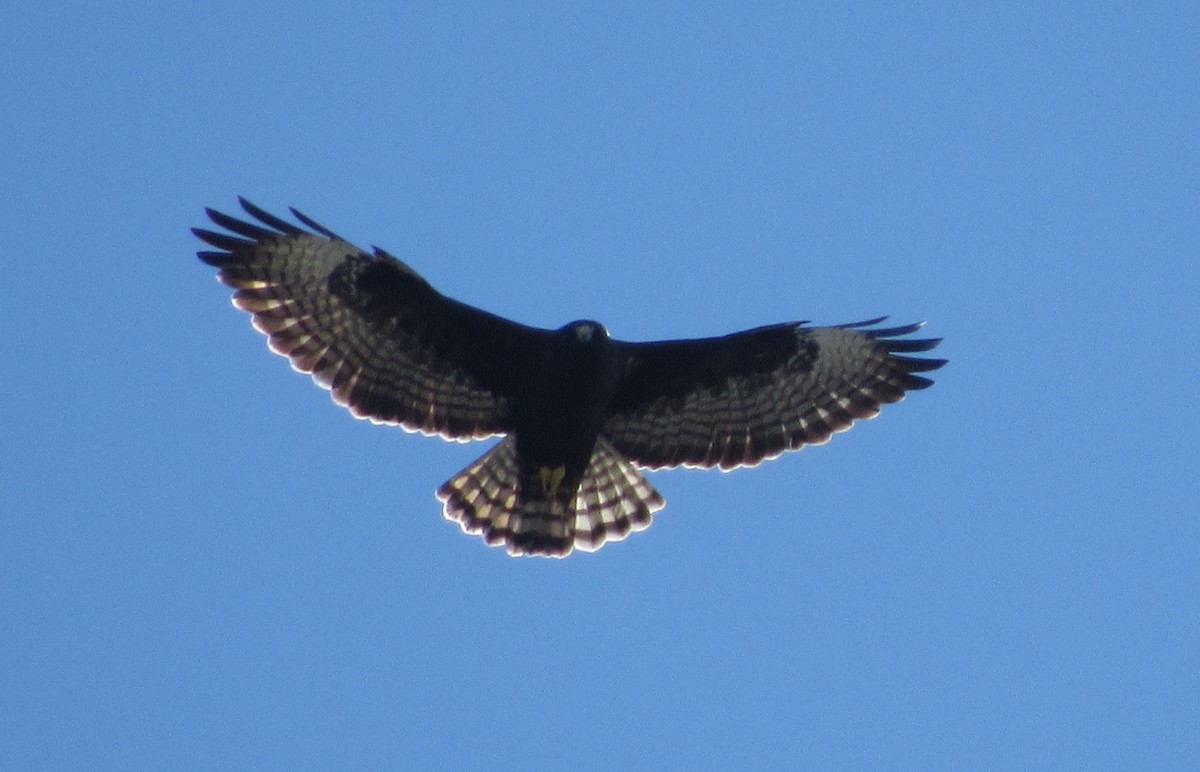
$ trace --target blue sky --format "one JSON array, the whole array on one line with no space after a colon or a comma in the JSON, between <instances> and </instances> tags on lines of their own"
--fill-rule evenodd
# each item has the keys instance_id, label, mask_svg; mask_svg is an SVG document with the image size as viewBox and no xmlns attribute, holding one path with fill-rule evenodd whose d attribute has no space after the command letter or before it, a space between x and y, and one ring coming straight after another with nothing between
<instances>
[{"instance_id":1,"label":"blue sky","mask_svg":"<svg viewBox=\"0 0 1200 772\"><path fill-rule=\"evenodd\" d=\"M0 350L7 365L0 437L0 765L15 768L619 768L624 767L1181 768L1200 755L1200 536L1196 500L1200 173L1200 16L1184 4L829 4L523 5L336 3L79 4L47 2L0 12L0 229L5 239ZM590 316L626 340L712 335L783 320L926 319L950 361L933 386L825 445L731 474L678 471L651 475L669 503L646 533L568 561L514 560L443 521L433 490L483 451L355 421L273 354L194 254L204 206L232 209L239 193L273 211L293 204L359 244L385 246L454 297L541 327Z\"/></svg>"}]
</instances>

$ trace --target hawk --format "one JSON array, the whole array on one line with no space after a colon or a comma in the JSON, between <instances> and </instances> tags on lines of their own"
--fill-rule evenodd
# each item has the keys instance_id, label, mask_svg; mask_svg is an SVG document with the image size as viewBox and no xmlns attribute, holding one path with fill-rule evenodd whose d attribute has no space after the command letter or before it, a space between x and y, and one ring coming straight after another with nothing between
<instances>
[{"instance_id":1,"label":"hawk","mask_svg":"<svg viewBox=\"0 0 1200 772\"><path fill-rule=\"evenodd\" d=\"M357 417L459 442L504 435L497 445L438 489L446 518L514 555L566 556L576 548L590 552L648 526L665 501L639 470L681 466L729 469L754 465L805 445L819 444L914 390L932 385L921 373L940 368L946 360L908 356L934 348L941 339L907 337L924 323L881 328L884 318L830 327L809 327L806 322L775 324L715 338L636 343L616 340L596 321L575 321L555 331L522 325L444 296L406 264L377 247L365 252L293 208L296 225L238 198L253 223L207 208L207 216L225 232L194 228L194 235L216 249L197 252L234 291L233 305L251 314L254 326L268 337L270 348L312 378Z\"/></svg>"}]
</instances>

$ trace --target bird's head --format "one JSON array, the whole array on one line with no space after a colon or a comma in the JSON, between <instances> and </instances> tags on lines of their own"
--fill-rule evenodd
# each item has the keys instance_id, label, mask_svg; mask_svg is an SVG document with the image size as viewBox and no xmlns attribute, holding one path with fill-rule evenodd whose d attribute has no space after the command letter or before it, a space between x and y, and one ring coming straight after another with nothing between
<instances>
[{"instance_id":1,"label":"bird's head","mask_svg":"<svg viewBox=\"0 0 1200 772\"><path fill-rule=\"evenodd\" d=\"M608 333L605 327L597 322L589 320L581 320L567 324L559 331L570 336L573 342L585 345L607 341Z\"/></svg>"}]
</instances>

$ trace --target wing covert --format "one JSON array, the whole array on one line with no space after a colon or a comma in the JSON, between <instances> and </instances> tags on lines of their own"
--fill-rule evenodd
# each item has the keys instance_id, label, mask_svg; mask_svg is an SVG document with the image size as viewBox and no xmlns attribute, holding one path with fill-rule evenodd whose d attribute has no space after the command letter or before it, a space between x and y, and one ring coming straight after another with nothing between
<instances>
[{"instance_id":1,"label":"wing covert","mask_svg":"<svg viewBox=\"0 0 1200 772\"><path fill-rule=\"evenodd\" d=\"M873 327L884 318L834 327L809 327L795 323L763 327L719 338L648 343L622 343L625 366L623 381L603 430L615 448L641 466L654 468L680 466L733 468L755 464L801 446L826 442L833 433L847 430L855 420L874 417L882 404L900 401L908 390L927 388L933 382L917 373L938 369L946 360L903 356L933 349L941 340L902 337L920 329L923 323L890 328Z\"/></svg>"},{"instance_id":2,"label":"wing covert","mask_svg":"<svg viewBox=\"0 0 1200 772\"><path fill-rule=\"evenodd\" d=\"M250 313L255 327L268 336L270 349L290 359L295 370L311 374L315 382L331 391L333 399L359 417L461 441L511 431L511 399L522 372L544 332L498 317L441 295L407 265L378 248L369 254L293 209L291 213L311 231L277 217L239 198L241 205L258 223L248 222L208 209L209 218L228 233L193 228L195 235L218 250L197 252L203 261L220 269L218 279L234 289L233 305Z\"/></svg>"}]
</instances>

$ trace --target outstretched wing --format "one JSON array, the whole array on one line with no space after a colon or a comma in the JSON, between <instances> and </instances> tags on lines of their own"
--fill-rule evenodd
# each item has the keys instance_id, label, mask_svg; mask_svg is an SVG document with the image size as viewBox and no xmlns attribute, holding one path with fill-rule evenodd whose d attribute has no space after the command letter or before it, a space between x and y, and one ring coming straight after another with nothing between
<instances>
[{"instance_id":1,"label":"outstretched wing","mask_svg":"<svg viewBox=\"0 0 1200 772\"><path fill-rule=\"evenodd\" d=\"M903 337L920 329L923 323L890 328L871 327L885 318L840 326L808 328L801 323L769 326L718 338L647 343L622 343L626 371L603 431L616 449L639 465L652 468L678 466L733 468L755 464L801 446L826 442L834 432L847 430L855 420L875 416L883 403L899 402L908 390L927 388L933 382L915 373L935 370L946 360L908 357L902 354L931 350L941 339L916 339Z\"/></svg>"},{"instance_id":2,"label":"outstretched wing","mask_svg":"<svg viewBox=\"0 0 1200 772\"><path fill-rule=\"evenodd\" d=\"M511 398L518 379L546 332L511 322L441 295L409 267L380 249L367 253L293 209L292 213L309 231L274 216L239 198L240 205L262 225L244 221L210 209L205 211L214 223L231 233L194 229L195 235L220 251L198 251L201 260L220 269L219 279L234 289L233 305L252 314L254 326L269 337L270 349L291 359L294 369L311 374L315 382L331 391L333 399L359 417L461 441L511 431Z\"/></svg>"}]
</instances>

